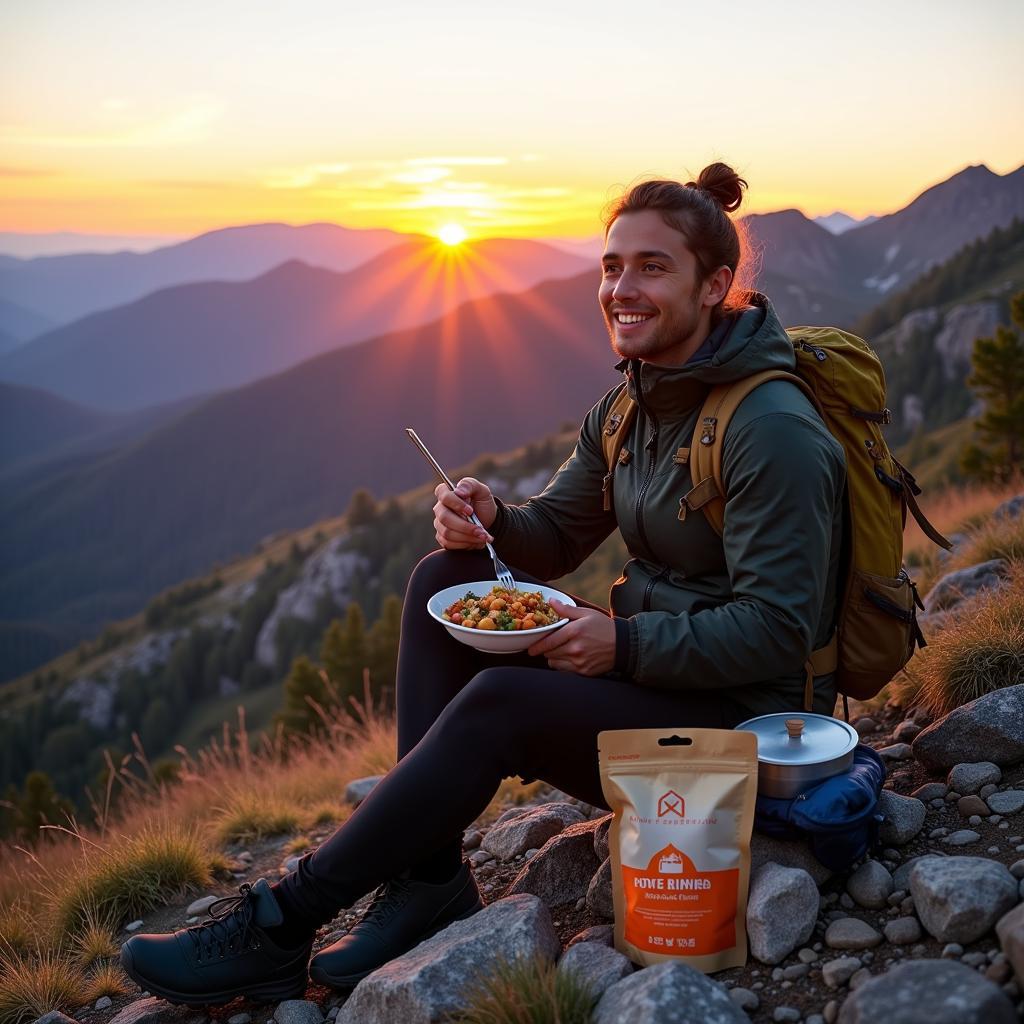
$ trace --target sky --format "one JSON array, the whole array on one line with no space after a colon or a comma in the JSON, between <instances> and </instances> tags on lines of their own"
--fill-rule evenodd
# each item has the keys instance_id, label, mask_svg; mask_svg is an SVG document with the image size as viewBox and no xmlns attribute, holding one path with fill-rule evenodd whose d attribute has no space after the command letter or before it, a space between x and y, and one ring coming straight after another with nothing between
<instances>
[{"instance_id":1,"label":"sky","mask_svg":"<svg viewBox=\"0 0 1024 1024\"><path fill-rule=\"evenodd\" d=\"M866 0L856 3L732 0L731 4L557 0L396 2L216 0L0 0L0 232L57 232L180 237L233 223L321 221L431 233L456 223L473 236L585 237L599 233L601 211L625 186L647 176L689 179L717 158L734 166L751 185L741 213L796 207L811 217L841 209L856 217L891 212L969 164L984 163L1001 175L1024 163L1024 4L1016 0Z\"/></svg>"}]
</instances>

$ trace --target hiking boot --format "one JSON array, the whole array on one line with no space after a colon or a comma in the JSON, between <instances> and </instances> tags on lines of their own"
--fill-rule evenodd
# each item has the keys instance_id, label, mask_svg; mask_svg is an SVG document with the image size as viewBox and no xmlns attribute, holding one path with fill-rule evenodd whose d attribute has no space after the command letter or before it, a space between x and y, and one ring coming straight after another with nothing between
<instances>
[{"instance_id":1,"label":"hiking boot","mask_svg":"<svg viewBox=\"0 0 1024 1024\"><path fill-rule=\"evenodd\" d=\"M404 953L451 923L471 916L484 907L475 880L468 864L464 860L459 870L449 882L435 884L410 878L408 870L378 887L363 916L346 935L314 956L310 963L310 976L313 981L336 988L352 987L379 967Z\"/></svg>"},{"instance_id":2,"label":"hiking boot","mask_svg":"<svg viewBox=\"0 0 1024 1024\"><path fill-rule=\"evenodd\" d=\"M173 1003L196 1006L224 1004L241 995L259 1001L277 1001L302 997L307 987L307 966L313 938L297 948L285 949L271 941L264 930L284 923L284 917L267 880L260 879L252 885L242 884L239 896L222 898L211 905L209 913L212 920L168 934L132 936L121 948L121 964L128 975L144 989Z\"/></svg>"}]
</instances>

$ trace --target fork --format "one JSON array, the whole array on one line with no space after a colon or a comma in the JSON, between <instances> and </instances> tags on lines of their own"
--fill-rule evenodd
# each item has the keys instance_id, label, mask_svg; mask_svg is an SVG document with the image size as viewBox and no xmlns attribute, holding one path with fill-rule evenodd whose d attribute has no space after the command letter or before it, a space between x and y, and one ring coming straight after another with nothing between
<instances>
[{"instance_id":1,"label":"fork","mask_svg":"<svg viewBox=\"0 0 1024 1024\"><path fill-rule=\"evenodd\" d=\"M431 465L440 479L454 492L455 486L443 469L413 429L407 427L406 431L410 438ZM516 590L516 581L507 566L498 557L491 543L485 542L486 547L492 559L497 579L505 589L512 591ZM482 529L487 530L474 512L465 517Z\"/></svg>"}]
</instances>

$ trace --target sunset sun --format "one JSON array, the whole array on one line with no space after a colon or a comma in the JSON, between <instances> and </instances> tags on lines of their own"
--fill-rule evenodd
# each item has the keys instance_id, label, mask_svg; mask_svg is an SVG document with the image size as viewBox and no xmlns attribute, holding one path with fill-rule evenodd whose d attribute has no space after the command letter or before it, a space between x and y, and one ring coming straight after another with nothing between
<instances>
[{"instance_id":1,"label":"sunset sun","mask_svg":"<svg viewBox=\"0 0 1024 1024\"><path fill-rule=\"evenodd\" d=\"M438 231L438 238L445 244L449 246L455 246L464 241L467 237L467 232L459 224L447 224Z\"/></svg>"}]
</instances>

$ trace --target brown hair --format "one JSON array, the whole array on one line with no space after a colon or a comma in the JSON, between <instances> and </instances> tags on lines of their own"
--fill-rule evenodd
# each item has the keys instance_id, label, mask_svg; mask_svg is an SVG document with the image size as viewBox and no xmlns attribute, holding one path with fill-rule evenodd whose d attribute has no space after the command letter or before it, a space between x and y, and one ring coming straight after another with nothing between
<instances>
[{"instance_id":1,"label":"brown hair","mask_svg":"<svg viewBox=\"0 0 1024 1024\"><path fill-rule=\"evenodd\" d=\"M747 304L750 290L748 281L753 275L748 256L749 249L742 224L737 225L730 216L742 203L742 191L748 183L726 164L717 161L704 168L696 180L682 184L676 181L658 179L645 181L633 186L612 204L605 218L605 236L617 218L623 214L648 210L658 210L664 223L681 233L696 259L699 277L702 282L719 266L728 266L733 273L733 282L722 301L711 310L711 323L716 323L726 313Z\"/></svg>"}]
</instances>

